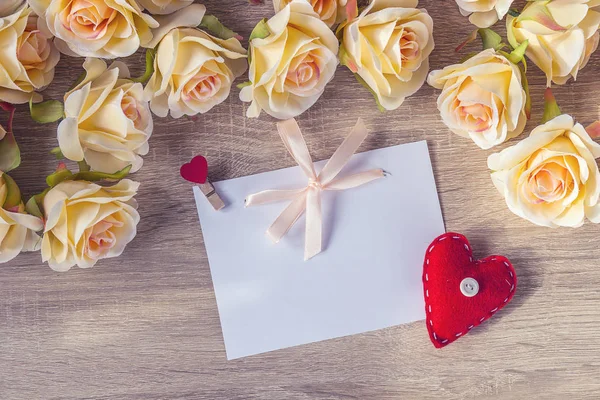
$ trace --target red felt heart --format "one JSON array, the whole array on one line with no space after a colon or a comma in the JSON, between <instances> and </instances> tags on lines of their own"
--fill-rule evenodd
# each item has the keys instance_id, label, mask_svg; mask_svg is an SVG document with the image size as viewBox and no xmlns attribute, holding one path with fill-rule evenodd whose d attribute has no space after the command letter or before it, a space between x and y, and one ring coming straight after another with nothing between
<instances>
[{"instance_id":1,"label":"red felt heart","mask_svg":"<svg viewBox=\"0 0 600 400\"><path fill-rule=\"evenodd\" d=\"M187 163L181 166L180 171L181 176L186 180L194 183L203 184L206 182L208 173L208 164L206 158L201 155L198 155L192 159L190 163Z\"/></svg>"},{"instance_id":2,"label":"red felt heart","mask_svg":"<svg viewBox=\"0 0 600 400\"><path fill-rule=\"evenodd\" d=\"M444 347L466 334L472 329L491 317L511 300L515 292L517 281L515 270L508 259L502 256L491 256L481 260L473 260L472 250L465 236L455 233L447 233L437 238L431 243L426 252L423 270L423 282L427 317L426 322L431 341L436 348ZM475 291L473 281L465 280L467 278L475 279L479 289ZM461 290L461 284L466 285Z\"/></svg>"}]
</instances>

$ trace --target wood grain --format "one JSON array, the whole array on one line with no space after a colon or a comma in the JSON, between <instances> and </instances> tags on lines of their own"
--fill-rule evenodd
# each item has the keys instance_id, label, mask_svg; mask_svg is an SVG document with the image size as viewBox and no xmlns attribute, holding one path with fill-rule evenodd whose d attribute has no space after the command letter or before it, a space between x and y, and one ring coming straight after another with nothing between
<instances>
[{"instance_id":1,"label":"wood grain","mask_svg":"<svg viewBox=\"0 0 600 400\"><path fill-rule=\"evenodd\" d=\"M342 67L318 103L298 119L315 160L329 158L358 116L364 118L373 133L360 150L365 150L428 139L447 229L462 232L471 239L477 257L500 251L512 260L521 279L515 300L496 317L446 349L436 350L429 342L424 322L328 341L227 362L206 254L190 187L178 177L179 166L201 152L208 157L213 181L286 167L294 164L279 140L271 117L248 120L236 88L228 101L196 119L158 119L144 168L133 177L142 183L138 198L142 217L138 235L120 259L104 261L93 269L57 274L41 263L39 254L26 254L0 267L0 399L263 399L272 400L295 399L596 399L600 397L600 282L598 226L590 224L576 230L539 228L511 214L492 186L485 161L491 151L482 151L471 142L450 133L441 122L434 102L439 92L426 85L395 112L379 113L371 97ZM57 164L48 151L56 145L56 124L41 126L31 122L24 107L19 107L15 128L23 151L23 165L13 174L27 196L43 189L43 179ZM434 19L436 47L430 65L435 70L461 59L453 50L472 29L451 0L421 0ZM600 117L600 52L596 52L577 80L554 90L562 108L586 125ZM207 9L247 38L255 22L272 14L271 2L251 7L246 0L206 0ZM45 92L46 97L59 99L81 69L82 59L65 58L59 66L55 83ZM534 105L530 129L540 120L545 79L537 68L531 67L530 77ZM137 72L141 71L143 53L125 60Z\"/></svg>"}]
</instances>

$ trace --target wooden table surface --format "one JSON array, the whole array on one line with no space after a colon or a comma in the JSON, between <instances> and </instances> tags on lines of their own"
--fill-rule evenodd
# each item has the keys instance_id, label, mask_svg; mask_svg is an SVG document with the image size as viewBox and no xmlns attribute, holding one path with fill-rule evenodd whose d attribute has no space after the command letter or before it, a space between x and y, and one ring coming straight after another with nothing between
<instances>
[{"instance_id":1,"label":"wooden table surface","mask_svg":"<svg viewBox=\"0 0 600 400\"><path fill-rule=\"evenodd\" d=\"M41 263L40 254L24 254L0 267L0 399L291 399L567 399L600 398L600 265L599 227L588 224L578 230L539 228L511 214L491 183L485 160L491 151L482 151L471 142L449 132L442 123L434 103L439 92L426 85L394 112L379 113L369 93L362 88L347 69L341 68L318 103L298 119L314 159L328 159L359 116L364 118L372 132L360 151L427 139L447 228L469 236L477 257L500 252L512 260L519 276L519 288L513 302L491 320L447 348L438 351L430 344L424 321L369 333L317 343L227 362L205 248L189 184L179 179L179 166L200 152L208 157L213 181L294 166L277 135L273 119L263 114L260 119L248 120L235 88L228 101L196 119L157 119L144 168L132 177L141 182L138 207L142 218L137 236L121 258L102 261L93 269L56 273ZM48 151L56 145L56 124L40 126L30 121L24 106L19 108L14 127L23 152L23 164L13 174L26 196L43 190L44 179L57 165ZM461 59L453 50L472 29L452 0L421 0L435 20L436 48L430 59L434 70ZM585 125L600 117L600 50L574 82L554 89L563 111L573 115ZM272 14L271 0L260 6L249 6L246 0L204 0L211 12L247 38L255 22ZM59 99L80 70L83 59L64 58L46 97ZM534 108L528 131L540 121L545 77L533 66L530 72ZM140 52L126 61L139 73L143 58Z\"/></svg>"}]
</instances>

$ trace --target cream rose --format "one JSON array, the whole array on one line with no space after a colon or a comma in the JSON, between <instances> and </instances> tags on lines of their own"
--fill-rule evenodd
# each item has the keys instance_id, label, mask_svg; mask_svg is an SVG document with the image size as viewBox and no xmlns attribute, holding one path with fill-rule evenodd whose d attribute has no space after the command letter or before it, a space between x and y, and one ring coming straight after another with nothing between
<instances>
[{"instance_id":1,"label":"cream rose","mask_svg":"<svg viewBox=\"0 0 600 400\"><path fill-rule=\"evenodd\" d=\"M348 0L311 0L310 2L314 10L327 25L331 27L337 23L342 22L346 15L345 8ZM275 12L279 12L293 0L273 0Z\"/></svg>"},{"instance_id":2,"label":"cream rose","mask_svg":"<svg viewBox=\"0 0 600 400\"><path fill-rule=\"evenodd\" d=\"M489 157L488 165L492 172L492 179L499 192L503 195L510 210L517 215L538 225L552 227L564 226L571 227L580 227L584 222L586 217L594 223L600 223L600 173L595 159L600 157L600 145L593 141L582 125L574 122L570 115L561 115L534 129L528 137L519 143Z\"/></svg>"},{"instance_id":3,"label":"cream rose","mask_svg":"<svg viewBox=\"0 0 600 400\"><path fill-rule=\"evenodd\" d=\"M64 157L74 161L86 161L94 171L114 173L132 164L131 173L139 170L144 162L141 157L149 152L148 142L153 130L153 123L148 104L144 97L142 84L133 82L129 79L129 71L123 63L115 62L109 69L103 60L95 59L87 59L83 65L86 73L82 82L65 95L65 117L58 127L58 142Z\"/></svg>"},{"instance_id":4,"label":"cream rose","mask_svg":"<svg viewBox=\"0 0 600 400\"><path fill-rule=\"evenodd\" d=\"M40 17L40 29L49 32L57 38L56 45L62 53L73 56L98 57L109 59L128 56L136 52L140 46L145 46L152 38L151 28L156 28L159 24L152 17L142 12L140 7L135 0L29 0L30 5Z\"/></svg>"},{"instance_id":5,"label":"cream rose","mask_svg":"<svg viewBox=\"0 0 600 400\"><path fill-rule=\"evenodd\" d=\"M433 21L424 9L415 9L418 4L418 0L373 0L356 19L348 23L343 29L342 48L340 52L342 62L360 77L373 93L379 105L387 110L397 109L407 97L415 93L424 84L429 68L429 56L434 48L433 31Z\"/></svg>"},{"instance_id":6,"label":"cream rose","mask_svg":"<svg viewBox=\"0 0 600 400\"><path fill-rule=\"evenodd\" d=\"M526 109L527 97L522 85L520 69L505 57L491 49L487 49L460 64L451 65L441 70L432 71L428 78L428 84L443 91L438 98L437 105L443 121L451 131L461 136L471 138L481 149L488 149L522 133L527 121Z\"/></svg>"},{"instance_id":7,"label":"cream rose","mask_svg":"<svg viewBox=\"0 0 600 400\"><path fill-rule=\"evenodd\" d=\"M150 100L150 107L157 116L166 117L170 111L172 117L178 118L184 115L194 115L208 111L228 98L234 80L247 70L247 52L236 38L222 40L195 28L178 28L177 25L198 25L205 11L204 6L195 4L181 11L176 15L171 16L170 21L154 32L153 42L159 42L154 61L154 72L145 88L146 98ZM195 22L182 14L194 14Z\"/></svg>"},{"instance_id":8,"label":"cream rose","mask_svg":"<svg viewBox=\"0 0 600 400\"><path fill-rule=\"evenodd\" d=\"M43 221L39 218L25 213L25 207L21 200L21 194L18 187L10 176L0 171L0 263L4 263L14 259L21 251L35 251L40 249L41 239L35 232L43 230Z\"/></svg>"},{"instance_id":9,"label":"cream rose","mask_svg":"<svg viewBox=\"0 0 600 400\"><path fill-rule=\"evenodd\" d=\"M64 181L53 188L44 196L43 205L46 221L41 248L43 261L48 262L51 268L57 271L66 271L76 265L81 268L88 268L94 266L98 260L119 256L136 235L136 228L140 218L136 210L137 206L134 197L140 184L126 179L110 187L105 187L85 181Z\"/></svg>"},{"instance_id":10,"label":"cream rose","mask_svg":"<svg viewBox=\"0 0 600 400\"><path fill-rule=\"evenodd\" d=\"M15 104L25 103L32 99L37 102L42 100L42 96L35 92L46 88L53 80L56 66L60 58L60 54L53 44L51 37L44 34L37 29L37 18L27 5L19 7L16 12L6 17L0 19L0 70L0 100Z\"/></svg>"},{"instance_id":11,"label":"cream rose","mask_svg":"<svg viewBox=\"0 0 600 400\"><path fill-rule=\"evenodd\" d=\"M572 76L575 80L579 70L586 65L592 53L597 49L600 35L598 31L600 24L600 2L596 0L565 1L561 0L529 1L518 17L507 16L507 36L510 44L515 47L526 40L530 41L525 54L546 74L548 87L553 82L557 84L565 84Z\"/></svg>"},{"instance_id":12,"label":"cream rose","mask_svg":"<svg viewBox=\"0 0 600 400\"><path fill-rule=\"evenodd\" d=\"M249 76L250 84L241 90L240 99L245 102L252 102L247 111L247 117L258 117L263 110L273 117L280 119L289 119L301 114L315 104L334 75L337 65L338 39L306 0L293 0L265 24L269 34L264 38L255 38L250 41L250 61Z\"/></svg>"},{"instance_id":13,"label":"cream rose","mask_svg":"<svg viewBox=\"0 0 600 400\"><path fill-rule=\"evenodd\" d=\"M193 3L195 0L137 0L139 4L147 10L151 14L169 14L179 10Z\"/></svg>"},{"instance_id":14,"label":"cream rose","mask_svg":"<svg viewBox=\"0 0 600 400\"><path fill-rule=\"evenodd\" d=\"M460 12L465 16L469 16L469 21L479 28L487 28L493 25L504 17L508 12L514 0L456 0L456 2L459 7Z\"/></svg>"}]
</instances>

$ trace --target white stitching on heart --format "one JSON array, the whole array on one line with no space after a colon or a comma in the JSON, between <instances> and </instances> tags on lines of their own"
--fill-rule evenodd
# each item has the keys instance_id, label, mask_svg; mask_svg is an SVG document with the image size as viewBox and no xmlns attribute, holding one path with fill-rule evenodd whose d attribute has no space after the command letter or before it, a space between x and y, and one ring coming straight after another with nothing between
<instances>
[{"instance_id":1,"label":"white stitching on heart","mask_svg":"<svg viewBox=\"0 0 600 400\"><path fill-rule=\"evenodd\" d=\"M514 275L510 269L510 265L507 261L503 261L508 270L510 277L514 279ZM513 281L512 285L508 280L504 280L511 286L510 292L512 293L514 291L515 285ZM432 328L432 334L435 340L439 340L439 339L436 333ZM429 282L428 274L425 270L425 282ZM425 287L426 298L429 298L429 293L428 288ZM497 311L498 311L499 307L497 307L490 311L490 314L492 314ZM448 338L443 340L441 340L441 344L445 344L449 342ZM452 236L452 238L460 241L462 238L459 236ZM449 236L444 236L440 238L439 237L438 242L444 240ZM429 248L428 253L430 253L434 249L435 245L433 245ZM464 332L460 332L455 335L457 338L464 334ZM470 251L469 246L465 243L463 243L466 250ZM427 304L430 314L432 311L431 304ZM430 264L429 258L426 258L426 267ZM484 316L478 321L481 323L487 318ZM467 329L470 331L476 325L470 325ZM510 295L504 300L504 304L508 302ZM433 321L431 318L429 321L431 327L433 327ZM494 261L498 259L497 257L494 257L489 260ZM474 262L472 256L470 256L470 262ZM477 260L476 263L479 264L481 260ZM487 317L488 319L491 315ZM424 286L426 285L424 282Z\"/></svg>"}]
</instances>

